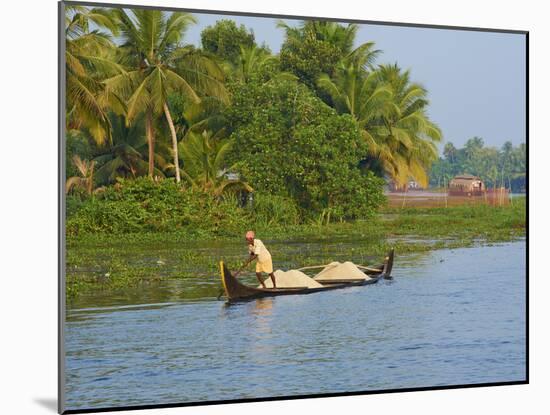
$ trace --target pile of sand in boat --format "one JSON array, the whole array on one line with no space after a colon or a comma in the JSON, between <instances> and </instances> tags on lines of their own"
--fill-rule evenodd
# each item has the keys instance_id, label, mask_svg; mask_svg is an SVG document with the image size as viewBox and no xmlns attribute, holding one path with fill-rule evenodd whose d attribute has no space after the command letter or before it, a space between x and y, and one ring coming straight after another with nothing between
<instances>
[{"instance_id":1,"label":"pile of sand in boat","mask_svg":"<svg viewBox=\"0 0 550 415\"><path fill-rule=\"evenodd\" d=\"M325 266L319 273L312 277L299 270L291 270L287 271L277 270L274 272L277 288L290 288L297 287L318 288L323 286L316 280L334 280L332 281L355 279L366 279L370 278L357 267L353 262L348 261L343 263L337 262L333 262ZM271 278L267 278L264 283L267 288L273 288L273 284ZM261 285L257 287L262 288Z\"/></svg>"}]
</instances>

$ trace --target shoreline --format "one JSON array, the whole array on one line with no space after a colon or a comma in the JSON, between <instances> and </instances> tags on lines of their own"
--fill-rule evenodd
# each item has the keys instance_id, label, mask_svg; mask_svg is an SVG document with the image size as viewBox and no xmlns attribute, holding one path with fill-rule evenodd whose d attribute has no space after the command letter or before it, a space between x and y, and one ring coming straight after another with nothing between
<instances>
[{"instance_id":1,"label":"shoreline","mask_svg":"<svg viewBox=\"0 0 550 415\"><path fill-rule=\"evenodd\" d=\"M376 262L393 246L398 256L403 254L490 244L520 240L526 236L526 210L524 201L507 207L471 206L423 209L383 209L374 220L336 223L325 225L299 225L256 232L264 242L287 252L281 257L281 264L289 268L312 265L333 259L348 259L358 263L371 261ZM186 233L142 233L138 234L106 235L96 234L67 238L67 300L72 300L83 294L106 294L116 291L122 293L127 289L174 279L194 281L198 278L210 283L212 275L217 274L217 262L220 256L224 256L231 267L238 267L243 260L242 238L215 237L195 238ZM212 281L211 292L218 281Z\"/></svg>"}]
</instances>

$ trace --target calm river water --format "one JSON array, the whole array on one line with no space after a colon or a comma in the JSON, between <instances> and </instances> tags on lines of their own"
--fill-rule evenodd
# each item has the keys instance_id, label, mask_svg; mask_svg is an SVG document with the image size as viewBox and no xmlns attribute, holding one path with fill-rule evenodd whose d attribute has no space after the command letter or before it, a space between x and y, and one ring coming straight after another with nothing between
<instances>
[{"instance_id":1,"label":"calm river water","mask_svg":"<svg viewBox=\"0 0 550 415\"><path fill-rule=\"evenodd\" d=\"M303 296L286 296L252 301L228 306L210 298L205 300L74 309L67 311L66 340L66 387L67 409L174 403L432 386L524 380L526 358L525 241L490 246L436 251L422 255L397 256L393 274L396 279L372 285Z\"/></svg>"}]
</instances>

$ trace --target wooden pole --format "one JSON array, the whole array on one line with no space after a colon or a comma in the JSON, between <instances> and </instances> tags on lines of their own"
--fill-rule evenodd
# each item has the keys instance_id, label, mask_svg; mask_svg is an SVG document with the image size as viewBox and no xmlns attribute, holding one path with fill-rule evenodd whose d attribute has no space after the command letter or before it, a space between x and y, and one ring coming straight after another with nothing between
<instances>
[{"instance_id":1,"label":"wooden pole","mask_svg":"<svg viewBox=\"0 0 550 415\"><path fill-rule=\"evenodd\" d=\"M512 194L511 181L509 176L508 175L509 191L509 197L510 203L513 207L513 199Z\"/></svg>"},{"instance_id":2,"label":"wooden pole","mask_svg":"<svg viewBox=\"0 0 550 415\"><path fill-rule=\"evenodd\" d=\"M439 177L438 180L438 191L441 191L441 177ZM439 208L440 202L440 198L438 198L437 201L437 205Z\"/></svg>"},{"instance_id":3,"label":"wooden pole","mask_svg":"<svg viewBox=\"0 0 550 415\"><path fill-rule=\"evenodd\" d=\"M444 182L445 198L445 206L447 209L448 205L448 191L447 187L446 178L444 178Z\"/></svg>"}]
</instances>

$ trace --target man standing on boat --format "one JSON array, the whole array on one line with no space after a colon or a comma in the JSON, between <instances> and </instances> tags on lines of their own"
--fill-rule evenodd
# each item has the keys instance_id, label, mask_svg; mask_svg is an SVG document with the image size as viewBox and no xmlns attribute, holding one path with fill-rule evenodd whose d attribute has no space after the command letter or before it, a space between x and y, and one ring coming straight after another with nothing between
<instances>
[{"instance_id":1,"label":"man standing on boat","mask_svg":"<svg viewBox=\"0 0 550 415\"><path fill-rule=\"evenodd\" d=\"M264 289L266 287L262 278L262 272L267 273L271 278L273 283L273 287L276 288L276 283L273 268L271 255L261 240L255 238L255 233L252 231L248 231L245 236L247 242L250 255L248 262L249 263L256 259L257 259L256 268L256 277Z\"/></svg>"}]
</instances>

